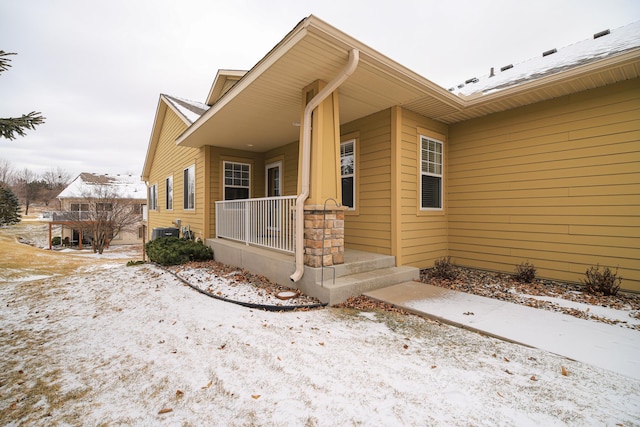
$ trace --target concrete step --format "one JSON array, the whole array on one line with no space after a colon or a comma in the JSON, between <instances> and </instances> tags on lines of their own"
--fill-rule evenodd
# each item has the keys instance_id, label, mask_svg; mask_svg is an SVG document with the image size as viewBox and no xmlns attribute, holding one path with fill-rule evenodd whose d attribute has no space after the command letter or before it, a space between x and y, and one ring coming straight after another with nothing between
<instances>
[{"instance_id":1,"label":"concrete step","mask_svg":"<svg viewBox=\"0 0 640 427\"><path fill-rule=\"evenodd\" d=\"M395 257L393 256L353 250L349 250L345 255L344 263L336 266L336 276L338 277L356 274L362 272L393 267L395 266Z\"/></svg>"},{"instance_id":2,"label":"concrete step","mask_svg":"<svg viewBox=\"0 0 640 427\"><path fill-rule=\"evenodd\" d=\"M310 280L319 285L324 281L336 279L342 277L369 271L395 267L395 257L393 256L372 253L354 250L349 250L345 255L344 263L342 264L320 268L306 268L305 271L306 280Z\"/></svg>"},{"instance_id":3,"label":"concrete step","mask_svg":"<svg viewBox=\"0 0 640 427\"><path fill-rule=\"evenodd\" d=\"M335 284L332 277L325 277L325 282L317 285L328 291L328 301L329 305L334 305L346 301L349 297L359 295L369 291L382 288L404 282L419 279L419 269L414 267L403 266L401 267L388 267L372 270L360 272L336 278Z\"/></svg>"}]
</instances>

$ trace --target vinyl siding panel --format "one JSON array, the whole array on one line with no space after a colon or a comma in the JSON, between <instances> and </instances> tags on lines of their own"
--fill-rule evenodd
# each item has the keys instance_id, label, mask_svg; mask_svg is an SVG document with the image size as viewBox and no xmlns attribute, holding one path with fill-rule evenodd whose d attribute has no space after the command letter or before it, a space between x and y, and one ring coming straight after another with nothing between
<instances>
[{"instance_id":1,"label":"vinyl siding panel","mask_svg":"<svg viewBox=\"0 0 640 427\"><path fill-rule=\"evenodd\" d=\"M578 282L588 267L598 264L618 269L624 279L621 287L640 291L640 156L640 81L636 79L611 86L588 91L450 126L448 159L447 196L449 235L449 253L457 264L513 272L515 265L527 260L536 266L539 276Z\"/></svg>"},{"instance_id":2,"label":"vinyl siding panel","mask_svg":"<svg viewBox=\"0 0 640 427\"><path fill-rule=\"evenodd\" d=\"M297 195L298 163L299 143L296 141L265 153L265 163L277 160L281 160L283 165L282 177L283 181L282 184L283 196Z\"/></svg>"},{"instance_id":3,"label":"vinyl siding panel","mask_svg":"<svg viewBox=\"0 0 640 427\"><path fill-rule=\"evenodd\" d=\"M353 249L383 254L391 255L391 119L390 110L384 110L347 124L341 127L342 141L347 140L356 134L356 210L345 212L345 247Z\"/></svg>"},{"instance_id":4,"label":"vinyl siding panel","mask_svg":"<svg viewBox=\"0 0 640 427\"><path fill-rule=\"evenodd\" d=\"M447 135L448 131L447 125L416 114L407 110L401 110L401 137L399 150L400 198L400 252L402 264L423 268L430 267L436 259L446 256L448 247L447 202L446 198L448 169L447 163L449 146ZM420 173L419 164L420 160L419 148L420 134L440 140L444 143L444 169L443 173L444 187L444 205L442 210L420 210L419 185Z\"/></svg>"},{"instance_id":5,"label":"vinyl siding panel","mask_svg":"<svg viewBox=\"0 0 640 427\"><path fill-rule=\"evenodd\" d=\"M176 146L175 139L188 127L171 109L166 109L157 147L153 157L152 164L149 175L149 185L158 184L158 211L149 211L149 237L154 227L175 227L172 223L175 219L180 219L183 226L189 226L194 233L196 237L204 238L204 208L205 199L203 181L205 171L204 156L204 149L189 148ZM191 165L195 165L196 180L195 209L191 210L183 210L183 191L184 185L183 170ZM173 176L173 210L167 210L165 203L166 198L165 179L169 176Z\"/></svg>"}]
</instances>

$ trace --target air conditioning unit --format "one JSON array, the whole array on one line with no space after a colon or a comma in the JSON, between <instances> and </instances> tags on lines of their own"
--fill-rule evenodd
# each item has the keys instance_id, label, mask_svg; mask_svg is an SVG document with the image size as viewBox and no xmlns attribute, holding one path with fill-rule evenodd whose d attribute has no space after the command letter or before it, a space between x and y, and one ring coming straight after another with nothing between
<instances>
[{"instance_id":1,"label":"air conditioning unit","mask_svg":"<svg viewBox=\"0 0 640 427\"><path fill-rule=\"evenodd\" d=\"M158 227L153 229L151 239L154 240L157 238L166 237L179 237L179 228L171 227L166 227L162 228Z\"/></svg>"}]
</instances>

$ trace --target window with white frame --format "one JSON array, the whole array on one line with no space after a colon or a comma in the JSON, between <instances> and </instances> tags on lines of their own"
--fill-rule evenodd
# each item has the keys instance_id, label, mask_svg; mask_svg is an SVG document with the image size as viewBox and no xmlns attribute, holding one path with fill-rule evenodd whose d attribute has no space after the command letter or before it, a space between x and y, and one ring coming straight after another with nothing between
<instances>
[{"instance_id":1,"label":"window with white frame","mask_svg":"<svg viewBox=\"0 0 640 427\"><path fill-rule=\"evenodd\" d=\"M355 209L355 166L355 140L350 140L341 143L340 148L340 160L342 188L342 205L346 206L350 209Z\"/></svg>"},{"instance_id":2,"label":"window with white frame","mask_svg":"<svg viewBox=\"0 0 640 427\"><path fill-rule=\"evenodd\" d=\"M71 203L70 206L70 210L76 212L85 212L89 210L89 205L84 203Z\"/></svg>"},{"instance_id":3,"label":"window with white frame","mask_svg":"<svg viewBox=\"0 0 640 427\"><path fill-rule=\"evenodd\" d=\"M165 183L165 207L168 211L173 209L173 176L170 176L166 178Z\"/></svg>"},{"instance_id":4,"label":"window with white frame","mask_svg":"<svg viewBox=\"0 0 640 427\"><path fill-rule=\"evenodd\" d=\"M250 196L250 164L234 162L230 162L224 161L224 200L229 200L248 199Z\"/></svg>"},{"instance_id":5,"label":"window with white frame","mask_svg":"<svg viewBox=\"0 0 640 427\"><path fill-rule=\"evenodd\" d=\"M421 136L421 154L420 158L421 162L420 173L420 187L421 209L442 209L443 203L443 142L425 136Z\"/></svg>"},{"instance_id":6,"label":"window with white frame","mask_svg":"<svg viewBox=\"0 0 640 427\"><path fill-rule=\"evenodd\" d=\"M157 184L154 184L149 187L149 193L148 197L149 201L148 207L149 205L149 210L154 210L154 211L158 210L158 204L157 206L158 198L158 188Z\"/></svg>"},{"instance_id":7,"label":"window with white frame","mask_svg":"<svg viewBox=\"0 0 640 427\"><path fill-rule=\"evenodd\" d=\"M183 208L190 210L195 209L195 164L183 170L184 178L184 185L183 192L184 190Z\"/></svg>"}]
</instances>

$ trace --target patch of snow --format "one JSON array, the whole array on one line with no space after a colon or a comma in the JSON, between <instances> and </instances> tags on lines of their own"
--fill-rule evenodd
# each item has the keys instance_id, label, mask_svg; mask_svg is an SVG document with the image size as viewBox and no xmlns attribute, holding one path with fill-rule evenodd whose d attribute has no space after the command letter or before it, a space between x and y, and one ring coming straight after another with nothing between
<instances>
[{"instance_id":1,"label":"patch of snow","mask_svg":"<svg viewBox=\"0 0 640 427\"><path fill-rule=\"evenodd\" d=\"M11 279L20 282L26 282L39 280L47 278L52 276L46 275L30 275L32 276L27 276Z\"/></svg>"},{"instance_id":2,"label":"patch of snow","mask_svg":"<svg viewBox=\"0 0 640 427\"><path fill-rule=\"evenodd\" d=\"M640 381L640 360L637 356L640 345L640 333L636 330L578 318L564 314L530 307L465 293L445 290L441 295L432 298L409 300L404 304L408 307L474 330L484 331L498 337L542 349L615 372Z\"/></svg>"},{"instance_id":3,"label":"patch of snow","mask_svg":"<svg viewBox=\"0 0 640 427\"><path fill-rule=\"evenodd\" d=\"M240 271L233 271L222 276L213 273L205 268L196 268L194 269L177 269L175 274L193 286L217 297L233 301L270 306L280 306L284 307L289 306L312 305L319 304L316 300L303 295L286 299L280 299L274 294L268 292L264 289L258 288L252 284L234 280L234 276L240 274Z\"/></svg>"},{"instance_id":4,"label":"patch of snow","mask_svg":"<svg viewBox=\"0 0 640 427\"><path fill-rule=\"evenodd\" d=\"M371 312L360 312L359 315L368 319L371 320L375 321L377 317L375 313Z\"/></svg>"},{"instance_id":5,"label":"patch of snow","mask_svg":"<svg viewBox=\"0 0 640 427\"><path fill-rule=\"evenodd\" d=\"M166 97L171 103L190 123L194 123L198 119L200 118L203 113L207 111L210 107L205 104L178 97L165 95ZM200 110L202 113L195 112Z\"/></svg>"},{"instance_id":6,"label":"patch of snow","mask_svg":"<svg viewBox=\"0 0 640 427\"><path fill-rule=\"evenodd\" d=\"M104 192L103 187L108 186L114 193L118 197L123 199L146 200L147 196L147 190L146 185L139 176L114 174L96 174L83 172L56 197L61 198L76 198L95 197Z\"/></svg>"},{"instance_id":7,"label":"patch of snow","mask_svg":"<svg viewBox=\"0 0 640 427\"><path fill-rule=\"evenodd\" d=\"M58 251L58 252L67 253L82 257L100 259L135 259L141 257L141 249L139 248L124 246L112 246L109 248L105 248L102 254L95 252L90 248L80 250L80 249L65 248Z\"/></svg>"},{"instance_id":8,"label":"patch of snow","mask_svg":"<svg viewBox=\"0 0 640 427\"><path fill-rule=\"evenodd\" d=\"M504 425L636 425L640 423L640 381L536 349L509 343L414 316L381 312L362 313L332 308L302 312L263 312L212 299L192 290L168 272L149 264L135 267L115 266L96 263L93 270L27 284L14 282L0 286L0 373L0 425L82 424L145 425L371 425L382 426L417 425L485 426ZM569 375L560 374L563 366Z\"/></svg>"},{"instance_id":9,"label":"patch of snow","mask_svg":"<svg viewBox=\"0 0 640 427\"><path fill-rule=\"evenodd\" d=\"M1 270L2 274L0 274L0 283L21 282L21 283L45 279L46 278L52 277L51 275L31 274L27 271L17 269L9 268L2 268Z\"/></svg>"}]
</instances>

